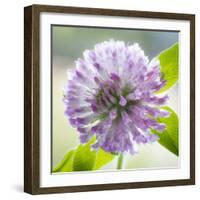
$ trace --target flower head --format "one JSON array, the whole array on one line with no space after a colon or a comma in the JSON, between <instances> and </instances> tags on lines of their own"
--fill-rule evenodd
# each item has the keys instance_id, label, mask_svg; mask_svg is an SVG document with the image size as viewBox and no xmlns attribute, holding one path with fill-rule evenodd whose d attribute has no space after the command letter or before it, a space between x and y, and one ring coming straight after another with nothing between
<instances>
[{"instance_id":1,"label":"flower head","mask_svg":"<svg viewBox=\"0 0 200 200\"><path fill-rule=\"evenodd\" d=\"M137 43L131 45L127 45L122 41L115 41L111 40L95 45L94 50L86 50L83 54L83 59L77 59L75 69L69 72L69 78L64 93L65 112L72 126L77 128L81 142L86 143L91 137L96 136L96 143L91 146L95 149L102 148L106 151L115 153L124 152L128 152L132 154L136 152L137 144L144 144L153 142L159 139L157 135L151 133L151 128L161 132L165 129L165 124L160 123L155 119L158 117L166 117L170 115L167 111L160 108L166 103L168 96L157 96L155 92L159 90L165 85L166 81L162 79L159 62L154 59L150 63L144 52Z\"/></svg>"}]
</instances>

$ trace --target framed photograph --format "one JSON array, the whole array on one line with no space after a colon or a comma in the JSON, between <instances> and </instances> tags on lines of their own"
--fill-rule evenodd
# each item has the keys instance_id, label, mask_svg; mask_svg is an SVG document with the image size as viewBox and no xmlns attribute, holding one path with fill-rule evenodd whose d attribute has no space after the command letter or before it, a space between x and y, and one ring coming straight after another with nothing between
<instances>
[{"instance_id":1,"label":"framed photograph","mask_svg":"<svg viewBox=\"0 0 200 200\"><path fill-rule=\"evenodd\" d=\"M40 5L34 5L24 8L24 95L24 191L33 194L71 192L167 186L190 185L195 183L195 16L190 14L151 12L56 6Z\"/></svg>"}]
</instances>

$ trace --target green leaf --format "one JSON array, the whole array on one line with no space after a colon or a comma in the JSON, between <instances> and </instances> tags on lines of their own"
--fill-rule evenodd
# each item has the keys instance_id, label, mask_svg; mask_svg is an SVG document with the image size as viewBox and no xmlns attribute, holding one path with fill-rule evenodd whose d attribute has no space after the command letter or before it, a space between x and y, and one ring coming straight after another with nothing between
<instances>
[{"instance_id":1,"label":"green leaf","mask_svg":"<svg viewBox=\"0 0 200 200\"><path fill-rule=\"evenodd\" d=\"M92 144L93 140L92 140L87 143L83 145L81 143L78 147L75 152L73 163L73 171L85 171L92 170L95 164L96 156L97 152L91 149L90 145Z\"/></svg>"},{"instance_id":2,"label":"green leaf","mask_svg":"<svg viewBox=\"0 0 200 200\"><path fill-rule=\"evenodd\" d=\"M108 163L112 161L115 157L116 156L112 154L104 151L103 149L99 149L97 153L96 160L93 170L95 170L99 169Z\"/></svg>"},{"instance_id":3,"label":"green leaf","mask_svg":"<svg viewBox=\"0 0 200 200\"><path fill-rule=\"evenodd\" d=\"M159 93L163 92L167 90L173 86L177 81L178 80L179 62L178 64L179 56L179 46L177 42L176 44L175 44L169 48L160 53L157 57L159 59L161 67L161 71L163 75L164 80L168 81L167 82L165 86L159 91L157 92Z\"/></svg>"},{"instance_id":4,"label":"green leaf","mask_svg":"<svg viewBox=\"0 0 200 200\"><path fill-rule=\"evenodd\" d=\"M75 151L76 150L72 150L68 152L60 162L53 170L54 174L56 172L66 172L66 171L68 172L73 171L72 167L73 159Z\"/></svg>"},{"instance_id":5,"label":"green leaf","mask_svg":"<svg viewBox=\"0 0 200 200\"><path fill-rule=\"evenodd\" d=\"M115 157L115 155L104 151L105 150L99 149L98 151L92 150L91 145L91 144L95 142L95 138L93 138L87 143L83 145L81 144L75 149L68 152L60 162L53 170L54 174L56 172L65 172L80 171L97 170L99 169L108 163L112 161Z\"/></svg>"},{"instance_id":6,"label":"green leaf","mask_svg":"<svg viewBox=\"0 0 200 200\"><path fill-rule=\"evenodd\" d=\"M160 144L171 152L178 156L179 154L179 141L178 137L179 129L179 123L177 114L170 108L166 106L162 108L166 110L167 110L172 114L167 118L158 118L158 122L167 124L166 125L166 129L161 133L157 132L158 131L152 130L152 131L159 136L160 139L158 141Z\"/></svg>"}]
</instances>

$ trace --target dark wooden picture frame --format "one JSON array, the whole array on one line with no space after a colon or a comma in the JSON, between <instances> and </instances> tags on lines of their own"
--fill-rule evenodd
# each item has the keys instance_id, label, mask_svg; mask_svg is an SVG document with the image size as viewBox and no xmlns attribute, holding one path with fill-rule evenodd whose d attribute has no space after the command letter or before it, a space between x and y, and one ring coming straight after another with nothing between
<instances>
[{"instance_id":1,"label":"dark wooden picture frame","mask_svg":"<svg viewBox=\"0 0 200 200\"><path fill-rule=\"evenodd\" d=\"M134 11L104 9L88 8L70 7L41 5L33 5L31 6L25 7L24 12L24 191L31 194L39 194L54 193L71 192L94 191L102 190L123 189L133 188L156 187L166 186L187 185L195 184L195 16L191 14L184 14L170 13ZM40 30L40 12L59 13L68 13L97 15L116 16L134 17L147 18L183 20L186 20L190 22L190 178L182 180L167 180L144 182L122 183L105 184L95 185L65 186L67 187L56 187L40 188L40 141L39 137L40 131L39 126L40 128L40 81L39 77L40 73L40 51L39 53L40 38L39 34Z\"/></svg>"}]
</instances>

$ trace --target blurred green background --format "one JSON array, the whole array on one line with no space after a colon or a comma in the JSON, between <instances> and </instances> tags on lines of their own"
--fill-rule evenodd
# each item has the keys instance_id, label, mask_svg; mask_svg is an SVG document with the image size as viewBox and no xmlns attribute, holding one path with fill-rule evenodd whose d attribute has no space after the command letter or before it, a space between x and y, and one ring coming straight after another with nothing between
<instances>
[{"instance_id":1,"label":"blurred green background","mask_svg":"<svg viewBox=\"0 0 200 200\"><path fill-rule=\"evenodd\" d=\"M178 32L154 31L140 30L110 29L96 28L78 27L56 26L52 26L52 101L53 105L52 110L52 168L58 163L69 150L75 147L79 144L78 135L75 129L71 127L64 115L64 106L62 101L63 95L63 88L67 81L67 75L66 73L67 69L75 67L74 61L78 58L81 57L84 50L93 48L95 44L111 39L118 40L122 40L130 44L137 42L145 52L146 55L151 59L163 50L169 47L176 42L178 42ZM171 168L178 167L178 157L177 157L161 146L157 143L139 146L139 153L133 156L129 155L125 156L126 163L124 168L129 169L135 169L139 168L143 169L148 168L160 168L164 167ZM178 84L169 91L170 98L169 105L178 115ZM114 161L105 166L103 169L116 169L116 159Z\"/></svg>"}]
</instances>

